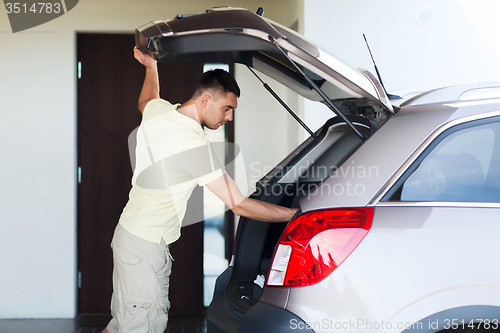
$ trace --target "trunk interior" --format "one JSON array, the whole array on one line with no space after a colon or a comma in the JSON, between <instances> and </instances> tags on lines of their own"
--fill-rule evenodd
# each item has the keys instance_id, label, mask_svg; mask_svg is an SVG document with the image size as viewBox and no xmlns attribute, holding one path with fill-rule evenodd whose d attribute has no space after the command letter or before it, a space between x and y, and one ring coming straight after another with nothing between
<instances>
[{"instance_id":1,"label":"trunk interior","mask_svg":"<svg viewBox=\"0 0 500 333\"><path fill-rule=\"evenodd\" d=\"M338 116L329 120L316 132L317 138L311 137L302 144L258 183L256 191L252 194L251 198L287 207L300 209L299 200L320 184L328 175L336 170L363 142ZM258 302L263 290L255 281L259 275L265 279L270 265L275 248L287 223L266 223L242 217L239 222L235 242L233 269L225 291L226 305L236 317L240 317L254 305ZM378 127L375 123L362 116L347 116L367 139L375 132Z\"/></svg>"}]
</instances>

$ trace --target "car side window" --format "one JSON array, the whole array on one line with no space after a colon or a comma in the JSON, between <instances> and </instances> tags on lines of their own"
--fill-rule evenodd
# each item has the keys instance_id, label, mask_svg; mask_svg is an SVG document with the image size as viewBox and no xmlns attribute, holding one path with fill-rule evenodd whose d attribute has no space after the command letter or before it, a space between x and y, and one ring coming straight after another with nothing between
<instances>
[{"instance_id":1,"label":"car side window","mask_svg":"<svg viewBox=\"0 0 500 333\"><path fill-rule=\"evenodd\" d=\"M423 201L452 202L500 202L500 122L493 122L460 129L438 138L438 142L424 157L417 160L417 166L410 169L399 183L398 189L391 196L390 201L404 201L419 202Z\"/></svg>"}]
</instances>

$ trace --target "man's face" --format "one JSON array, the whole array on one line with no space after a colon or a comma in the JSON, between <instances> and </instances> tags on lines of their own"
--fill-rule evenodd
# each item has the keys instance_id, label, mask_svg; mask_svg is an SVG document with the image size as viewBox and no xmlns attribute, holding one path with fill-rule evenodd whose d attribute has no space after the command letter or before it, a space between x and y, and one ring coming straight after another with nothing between
<instances>
[{"instance_id":1,"label":"man's face","mask_svg":"<svg viewBox=\"0 0 500 333\"><path fill-rule=\"evenodd\" d=\"M206 127L214 130L225 124L228 121L232 121L233 117L233 112L237 105L237 96L233 93L229 92L224 95L224 93L215 95L215 99L212 95L207 101L204 109L202 115L201 124Z\"/></svg>"}]
</instances>

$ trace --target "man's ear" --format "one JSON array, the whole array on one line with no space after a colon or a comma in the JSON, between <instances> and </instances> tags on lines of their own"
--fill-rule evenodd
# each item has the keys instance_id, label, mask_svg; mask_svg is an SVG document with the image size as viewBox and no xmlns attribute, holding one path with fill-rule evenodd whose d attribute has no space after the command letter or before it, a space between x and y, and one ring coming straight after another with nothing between
<instances>
[{"instance_id":1,"label":"man's ear","mask_svg":"<svg viewBox=\"0 0 500 333\"><path fill-rule=\"evenodd\" d=\"M208 102L212 99L211 95L209 93L205 93L200 97L201 103L201 105L204 107L206 107Z\"/></svg>"}]
</instances>

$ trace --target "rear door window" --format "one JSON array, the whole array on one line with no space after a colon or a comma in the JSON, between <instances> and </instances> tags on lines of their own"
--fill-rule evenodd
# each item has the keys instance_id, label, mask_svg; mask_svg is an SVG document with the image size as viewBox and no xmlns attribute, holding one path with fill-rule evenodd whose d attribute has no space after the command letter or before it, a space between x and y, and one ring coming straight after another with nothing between
<instances>
[{"instance_id":1,"label":"rear door window","mask_svg":"<svg viewBox=\"0 0 500 333\"><path fill-rule=\"evenodd\" d=\"M387 196L389 199L383 201L430 202L500 202L500 123L497 118L495 123L491 120L463 124L447 131L440 136L436 140L410 168Z\"/></svg>"}]
</instances>

